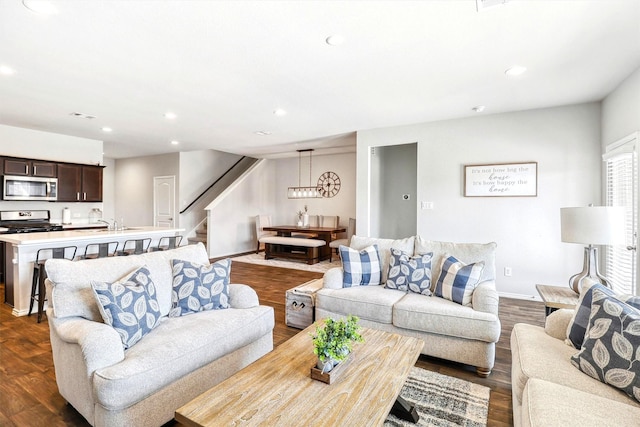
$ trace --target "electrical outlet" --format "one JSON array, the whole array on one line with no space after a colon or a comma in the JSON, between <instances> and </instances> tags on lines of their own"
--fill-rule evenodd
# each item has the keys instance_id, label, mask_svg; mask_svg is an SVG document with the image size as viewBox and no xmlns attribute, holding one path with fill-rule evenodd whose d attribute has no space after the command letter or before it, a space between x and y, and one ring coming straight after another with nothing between
<instances>
[{"instance_id":1,"label":"electrical outlet","mask_svg":"<svg viewBox=\"0 0 640 427\"><path fill-rule=\"evenodd\" d=\"M504 267L504 276L509 277L513 276L512 275L512 268L510 267Z\"/></svg>"}]
</instances>

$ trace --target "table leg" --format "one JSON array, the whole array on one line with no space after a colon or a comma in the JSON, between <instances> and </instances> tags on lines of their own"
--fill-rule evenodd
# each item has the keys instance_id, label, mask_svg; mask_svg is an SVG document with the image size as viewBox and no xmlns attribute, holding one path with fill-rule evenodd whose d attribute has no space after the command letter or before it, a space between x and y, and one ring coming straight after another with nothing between
<instances>
[{"instance_id":1,"label":"table leg","mask_svg":"<svg viewBox=\"0 0 640 427\"><path fill-rule=\"evenodd\" d=\"M400 396L398 396L392 408L390 413L395 416L408 422L417 423L419 419L419 415L416 410L414 405L404 399Z\"/></svg>"}]
</instances>

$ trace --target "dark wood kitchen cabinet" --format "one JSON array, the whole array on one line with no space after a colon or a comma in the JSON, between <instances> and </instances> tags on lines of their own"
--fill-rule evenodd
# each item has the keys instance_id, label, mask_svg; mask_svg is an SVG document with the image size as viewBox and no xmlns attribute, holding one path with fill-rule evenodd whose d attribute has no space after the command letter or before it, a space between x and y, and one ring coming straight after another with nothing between
<instances>
[{"instance_id":1,"label":"dark wood kitchen cabinet","mask_svg":"<svg viewBox=\"0 0 640 427\"><path fill-rule=\"evenodd\" d=\"M8 175L42 177L57 177L57 163L34 160L10 158L4 158L3 160L4 174Z\"/></svg>"},{"instance_id":2,"label":"dark wood kitchen cabinet","mask_svg":"<svg viewBox=\"0 0 640 427\"><path fill-rule=\"evenodd\" d=\"M58 202L102 202L103 178L103 168L99 166L64 164L58 164Z\"/></svg>"}]
</instances>

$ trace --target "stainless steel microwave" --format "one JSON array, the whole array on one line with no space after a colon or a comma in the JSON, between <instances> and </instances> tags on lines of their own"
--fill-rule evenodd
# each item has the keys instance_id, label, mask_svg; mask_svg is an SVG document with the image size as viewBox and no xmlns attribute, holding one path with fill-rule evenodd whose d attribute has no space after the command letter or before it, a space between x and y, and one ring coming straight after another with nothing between
<instances>
[{"instance_id":1,"label":"stainless steel microwave","mask_svg":"<svg viewBox=\"0 0 640 427\"><path fill-rule=\"evenodd\" d=\"M2 200L9 201L14 200L25 201L29 200L38 201L57 201L58 182L57 178L48 178L21 176L16 176L4 175L2 185Z\"/></svg>"}]
</instances>

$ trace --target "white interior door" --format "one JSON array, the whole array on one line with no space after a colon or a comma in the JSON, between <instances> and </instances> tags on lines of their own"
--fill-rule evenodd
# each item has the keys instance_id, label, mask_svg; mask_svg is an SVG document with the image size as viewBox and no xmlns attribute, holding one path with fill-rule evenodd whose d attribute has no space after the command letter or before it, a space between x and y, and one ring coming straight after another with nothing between
<instances>
[{"instance_id":1,"label":"white interior door","mask_svg":"<svg viewBox=\"0 0 640 427\"><path fill-rule=\"evenodd\" d=\"M175 214L176 210L175 201L175 176L161 176L159 177L154 177L154 225L160 227L175 227Z\"/></svg>"}]
</instances>

